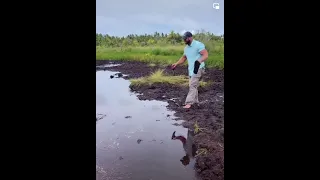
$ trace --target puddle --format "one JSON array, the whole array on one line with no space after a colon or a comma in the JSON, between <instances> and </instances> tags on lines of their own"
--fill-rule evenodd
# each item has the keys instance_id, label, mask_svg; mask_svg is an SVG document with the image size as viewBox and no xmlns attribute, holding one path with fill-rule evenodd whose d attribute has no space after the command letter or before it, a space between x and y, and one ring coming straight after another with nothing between
<instances>
[{"instance_id":1,"label":"puddle","mask_svg":"<svg viewBox=\"0 0 320 180\"><path fill-rule=\"evenodd\" d=\"M177 139L172 140L173 132L176 131L175 135L185 137L190 140L187 129L180 126L173 125L174 113L167 110L166 107L167 103L155 101L139 101L136 95L130 93L129 86L130 82L122 78L118 78L110 79L110 76L116 72L102 71L96 72L96 114L102 116L96 123L96 180L106 179L139 180L175 180L179 179L188 180L195 180L194 163L194 158L188 159L186 156L186 146L181 140Z\"/></svg>"}]
</instances>

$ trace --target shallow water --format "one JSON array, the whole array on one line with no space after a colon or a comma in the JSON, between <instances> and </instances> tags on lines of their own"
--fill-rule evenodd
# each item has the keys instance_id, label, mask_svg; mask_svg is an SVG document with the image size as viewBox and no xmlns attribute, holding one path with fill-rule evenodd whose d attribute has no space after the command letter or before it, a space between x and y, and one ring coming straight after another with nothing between
<instances>
[{"instance_id":1,"label":"shallow water","mask_svg":"<svg viewBox=\"0 0 320 180\"><path fill-rule=\"evenodd\" d=\"M128 179L133 180L191 180L195 179L195 173L193 169L194 163L193 158L186 167L181 163L180 159L186 155L182 143L178 140L171 140L172 133L176 130L176 135L182 135L187 137L187 130L181 126L175 126L171 124L182 122L171 120L174 118L173 113L166 109L167 103L156 101L139 101L134 93L130 93L129 86L130 82L121 78L115 78L111 79L109 76L117 72L101 71L96 71L96 111L98 120L96 122L96 175L99 180L106 179L115 180L120 179L124 180Z\"/></svg>"}]
</instances>

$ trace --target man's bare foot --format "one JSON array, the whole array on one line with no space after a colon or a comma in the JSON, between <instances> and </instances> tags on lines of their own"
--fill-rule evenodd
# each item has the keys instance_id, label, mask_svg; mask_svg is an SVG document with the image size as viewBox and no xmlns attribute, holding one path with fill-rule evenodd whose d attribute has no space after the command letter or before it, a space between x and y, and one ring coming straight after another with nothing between
<instances>
[{"instance_id":1,"label":"man's bare foot","mask_svg":"<svg viewBox=\"0 0 320 180\"><path fill-rule=\"evenodd\" d=\"M187 109L191 108L191 104L186 104L183 108Z\"/></svg>"}]
</instances>

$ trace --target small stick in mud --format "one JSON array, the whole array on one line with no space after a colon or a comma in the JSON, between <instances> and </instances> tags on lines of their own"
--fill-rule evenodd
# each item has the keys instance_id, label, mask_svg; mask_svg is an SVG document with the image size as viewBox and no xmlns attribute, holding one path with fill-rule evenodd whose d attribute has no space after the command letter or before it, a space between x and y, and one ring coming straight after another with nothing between
<instances>
[{"instance_id":1,"label":"small stick in mud","mask_svg":"<svg viewBox=\"0 0 320 180\"><path fill-rule=\"evenodd\" d=\"M202 154L207 154L208 150L206 148L203 148L199 149L196 153L198 154L194 157L197 157Z\"/></svg>"},{"instance_id":2,"label":"small stick in mud","mask_svg":"<svg viewBox=\"0 0 320 180\"><path fill-rule=\"evenodd\" d=\"M218 144L224 151L224 147L219 143Z\"/></svg>"}]
</instances>

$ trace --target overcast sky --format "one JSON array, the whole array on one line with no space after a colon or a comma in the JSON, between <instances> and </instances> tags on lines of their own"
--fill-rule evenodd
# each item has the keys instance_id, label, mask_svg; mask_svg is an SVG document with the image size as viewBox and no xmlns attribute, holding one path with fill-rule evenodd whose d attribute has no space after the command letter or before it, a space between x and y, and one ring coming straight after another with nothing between
<instances>
[{"instance_id":1,"label":"overcast sky","mask_svg":"<svg viewBox=\"0 0 320 180\"><path fill-rule=\"evenodd\" d=\"M129 34L141 34L159 32L167 33L173 30L176 32L190 31L204 29L213 33L219 35L224 33L224 0L96 0L96 33L108 34L116 36L125 36ZM218 2L220 6L218 10L213 8L213 2Z\"/></svg>"}]
</instances>

